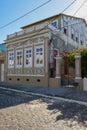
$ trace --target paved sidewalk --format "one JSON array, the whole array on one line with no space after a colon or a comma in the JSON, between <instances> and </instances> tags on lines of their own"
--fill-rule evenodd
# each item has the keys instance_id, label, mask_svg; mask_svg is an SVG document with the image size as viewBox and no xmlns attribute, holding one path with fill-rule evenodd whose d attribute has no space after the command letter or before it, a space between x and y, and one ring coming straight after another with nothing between
<instances>
[{"instance_id":1,"label":"paved sidewalk","mask_svg":"<svg viewBox=\"0 0 87 130\"><path fill-rule=\"evenodd\" d=\"M87 106L82 105L75 103L71 103L58 100L51 99L47 98L38 97L38 96L25 95L14 93L13 92L0 90L0 130L87 130Z\"/></svg>"},{"instance_id":2,"label":"paved sidewalk","mask_svg":"<svg viewBox=\"0 0 87 130\"><path fill-rule=\"evenodd\" d=\"M3 91L6 89L0 89L0 130L87 130L87 106L85 105L81 105L77 103L70 102L66 102L61 100L56 100L53 98L46 98L50 95L61 97L69 98L77 100L84 100L87 104L87 92L77 91L75 91L71 89L64 88L56 89L44 87L40 87L36 86L37 87L27 85L19 84L4 83L0 83L0 87L12 89L12 88L16 90L14 91L26 91L26 93L32 92L35 95L21 94L11 91ZM34 93L38 93L42 95L49 95L45 98L40 96L39 97Z\"/></svg>"},{"instance_id":3,"label":"paved sidewalk","mask_svg":"<svg viewBox=\"0 0 87 130\"><path fill-rule=\"evenodd\" d=\"M31 92L36 93L43 94L51 96L61 97L75 100L87 102L87 91L74 90L73 88L68 88L64 87L58 88L52 88L39 86L35 86L22 84L17 84L13 83L15 84L12 83L0 82L0 86L3 87L7 87L15 89L22 90L27 92Z\"/></svg>"}]
</instances>

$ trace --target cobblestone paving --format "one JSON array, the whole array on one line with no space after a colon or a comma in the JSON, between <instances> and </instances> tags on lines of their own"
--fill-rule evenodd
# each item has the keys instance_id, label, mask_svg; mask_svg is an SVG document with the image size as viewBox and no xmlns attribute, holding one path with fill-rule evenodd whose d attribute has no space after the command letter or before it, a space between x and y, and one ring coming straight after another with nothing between
<instances>
[{"instance_id":1,"label":"cobblestone paving","mask_svg":"<svg viewBox=\"0 0 87 130\"><path fill-rule=\"evenodd\" d=\"M0 91L0 130L87 130L87 108L86 106L82 106L78 104L72 103L67 103L62 101L49 99L45 98L36 97L21 95L9 92L9 94L3 91Z\"/></svg>"}]
</instances>

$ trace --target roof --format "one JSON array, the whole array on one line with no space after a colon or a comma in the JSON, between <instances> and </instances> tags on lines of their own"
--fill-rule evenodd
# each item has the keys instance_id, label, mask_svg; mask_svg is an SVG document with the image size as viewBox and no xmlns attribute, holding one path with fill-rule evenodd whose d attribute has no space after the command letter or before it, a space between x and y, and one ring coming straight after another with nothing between
<instances>
[{"instance_id":1,"label":"roof","mask_svg":"<svg viewBox=\"0 0 87 130\"><path fill-rule=\"evenodd\" d=\"M85 19L78 17L73 16L61 13L56 15L55 15L41 20L30 24L28 25L24 25L26 26L21 27L21 29L25 29L32 26L36 25L51 19L54 19L61 16L65 16L74 18L78 19L83 20L85 24L87 24L85 20Z\"/></svg>"}]
</instances>

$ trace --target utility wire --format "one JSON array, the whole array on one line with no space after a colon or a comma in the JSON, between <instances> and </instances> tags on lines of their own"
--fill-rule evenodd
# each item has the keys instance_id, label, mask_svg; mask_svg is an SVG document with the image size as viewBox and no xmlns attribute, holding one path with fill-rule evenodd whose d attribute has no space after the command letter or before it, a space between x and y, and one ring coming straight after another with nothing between
<instances>
[{"instance_id":1,"label":"utility wire","mask_svg":"<svg viewBox=\"0 0 87 130\"><path fill-rule=\"evenodd\" d=\"M78 22L64 26L60 28L57 29L61 29L69 26L80 24L84 22L82 21L83 22ZM67 6L60 14L61 14L65 11L71 6L73 5L75 1L78 1L76 0L75 0ZM73 17L75 17L75 15L82 7L87 1L87 0L85 0L81 5L79 8L80 9L76 9L78 10L74 13ZM48 24L49 25L53 20ZM55 17L54 20L56 19ZM87 26L87 23L86 24ZM55 30L56 30L56 29L55 28Z\"/></svg>"},{"instance_id":2,"label":"utility wire","mask_svg":"<svg viewBox=\"0 0 87 130\"><path fill-rule=\"evenodd\" d=\"M65 11L75 3L75 1L78 1L76 0L72 1L61 13L65 12Z\"/></svg>"},{"instance_id":3,"label":"utility wire","mask_svg":"<svg viewBox=\"0 0 87 130\"><path fill-rule=\"evenodd\" d=\"M60 15L61 14L65 11L75 3L75 1L78 1L76 0L75 0L72 2L62 11L61 11ZM64 26L60 28L57 29L61 29L69 26L80 24L84 22L82 21L83 22L78 22ZM34 9L22 16L16 19L18 20L23 17L30 13L31 13L37 9L38 9L38 7ZM46 26L47 28L49 24L50 26L50 23L54 21L56 18L55 18L44 27L38 31L36 32L39 33L40 33L40 31L44 30ZM50 0L48 1L43 4L39 6L39 8L46 4L47 3L51 1L52 0ZM8 24L10 24L16 21L15 19L14 21L13 21L9 23ZM6 25L5 24L2 28L5 26L9 26L7 24ZM86 2L87 0L83 1ZM84 4L80 5L83 6L83 5ZM81 7L80 6L80 8L81 8ZM74 18L74 15L73 16ZM1 29L1 26L0 28ZM56 29L55 28L55 30L56 30Z\"/></svg>"},{"instance_id":4,"label":"utility wire","mask_svg":"<svg viewBox=\"0 0 87 130\"><path fill-rule=\"evenodd\" d=\"M74 1L70 3L67 7L63 9L60 13L61 14L74 4L77 0L74 0ZM44 28L49 26L51 22L52 22L57 19L55 18L44 27L37 32L37 33L41 33L39 32L45 29Z\"/></svg>"},{"instance_id":5,"label":"utility wire","mask_svg":"<svg viewBox=\"0 0 87 130\"><path fill-rule=\"evenodd\" d=\"M41 5L32 10L18 18L12 21L5 25L1 27L0 28L1 29L13 23L14 22L15 22L20 19L24 17L29 14L38 9L46 4L52 0L50 0ZM61 14L74 4L76 0L75 0L72 2L62 11L61 11L60 15ZM50 26L50 23L56 19L55 17L52 21L47 24L44 28L41 29L36 33L40 33L40 31L44 30L46 26L47 28L49 24ZM73 25L79 24L83 22L79 22L77 23L72 24L65 26L64 26L60 28L57 29L63 29L61 28L67 27Z\"/></svg>"},{"instance_id":6,"label":"utility wire","mask_svg":"<svg viewBox=\"0 0 87 130\"><path fill-rule=\"evenodd\" d=\"M2 29L17 21L21 19L27 15L30 14L40 8L52 1L53 0L49 0L47 1L39 6L38 6L25 14L21 16L10 22L0 27L0 29Z\"/></svg>"},{"instance_id":7,"label":"utility wire","mask_svg":"<svg viewBox=\"0 0 87 130\"><path fill-rule=\"evenodd\" d=\"M71 7L77 0L72 1L67 7L65 7L60 13L60 14L64 13L67 9ZM50 21L48 25L53 21L57 18L54 18L51 22Z\"/></svg>"},{"instance_id":8,"label":"utility wire","mask_svg":"<svg viewBox=\"0 0 87 130\"><path fill-rule=\"evenodd\" d=\"M45 5L52 1L53 0L48 0L48 1L44 3L32 10L23 15L12 21L0 27L0 29L2 29L17 21L29 14L35 11ZM75 0L69 4L61 13L62 13L68 9L68 8L72 6L72 3L73 5L76 0ZM48 26L50 24L49 22ZM54 18L53 21L55 20ZM52 21L51 20L51 22L52 22Z\"/></svg>"},{"instance_id":9,"label":"utility wire","mask_svg":"<svg viewBox=\"0 0 87 130\"><path fill-rule=\"evenodd\" d=\"M84 7L84 5L87 1L87 0L84 0L84 1L76 11L74 14L74 16L77 14L82 7L83 5Z\"/></svg>"}]
</instances>

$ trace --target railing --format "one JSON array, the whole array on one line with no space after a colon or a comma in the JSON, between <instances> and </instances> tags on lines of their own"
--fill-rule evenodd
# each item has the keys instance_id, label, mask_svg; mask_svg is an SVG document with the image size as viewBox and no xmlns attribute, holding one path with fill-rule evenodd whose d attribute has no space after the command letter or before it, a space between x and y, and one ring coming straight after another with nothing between
<instances>
[{"instance_id":1,"label":"railing","mask_svg":"<svg viewBox=\"0 0 87 130\"><path fill-rule=\"evenodd\" d=\"M17 36L22 35L24 34L24 30L22 31L17 32Z\"/></svg>"},{"instance_id":2,"label":"railing","mask_svg":"<svg viewBox=\"0 0 87 130\"><path fill-rule=\"evenodd\" d=\"M23 34L32 32L38 30L42 29L43 28L48 24L46 22L45 24L41 24L41 25L34 26L25 30L23 30L18 32L12 33L14 34L7 35L7 39L13 38L17 36L23 35Z\"/></svg>"},{"instance_id":3,"label":"railing","mask_svg":"<svg viewBox=\"0 0 87 130\"><path fill-rule=\"evenodd\" d=\"M17 36L17 33L12 33L14 34L7 35L7 39L9 39Z\"/></svg>"}]
</instances>

